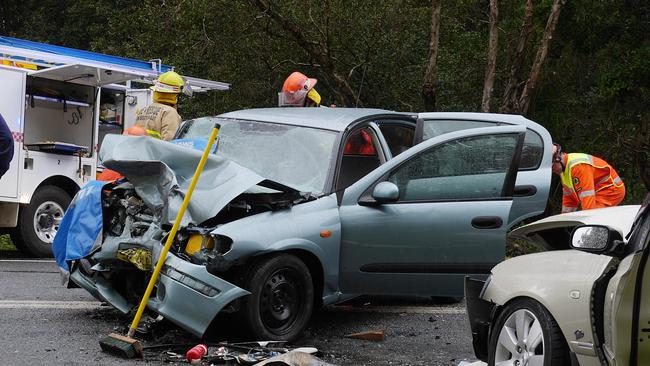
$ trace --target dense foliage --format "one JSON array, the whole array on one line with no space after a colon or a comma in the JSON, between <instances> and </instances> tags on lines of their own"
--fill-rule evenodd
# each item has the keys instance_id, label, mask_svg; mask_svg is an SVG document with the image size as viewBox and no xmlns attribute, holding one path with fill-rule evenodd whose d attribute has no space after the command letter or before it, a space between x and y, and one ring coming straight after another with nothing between
<instances>
[{"instance_id":1,"label":"dense foliage","mask_svg":"<svg viewBox=\"0 0 650 366\"><path fill-rule=\"evenodd\" d=\"M298 70L319 79L317 88L326 102L344 106L365 106L407 111L421 111L424 105L421 96L422 81L427 61L431 12L431 0L323 0L319 2L292 0L272 1L186 0L5 0L0 3L0 34L140 59L161 58L166 63L175 65L180 73L232 83L232 91L201 96L182 102L181 113L185 118L243 108L275 105L282 82L291 71ZM628 186L627 203L638 202L650 187L650 113L647 107L650 99L650 4L647 0L569 1L563 8L527 116L545 126L568 151L585 152L603 157L617 168ZM488 40L489 0L443 1L436 78L436 109L446 111L478 111L481 104ZM491 111L498 111L522 25L525 1L503 0L499 2L499 45ZM536 0L534 6L532 34L527 46L521 80L525 81L545 27L553 0Z\"/></svg>"}]
</instances>

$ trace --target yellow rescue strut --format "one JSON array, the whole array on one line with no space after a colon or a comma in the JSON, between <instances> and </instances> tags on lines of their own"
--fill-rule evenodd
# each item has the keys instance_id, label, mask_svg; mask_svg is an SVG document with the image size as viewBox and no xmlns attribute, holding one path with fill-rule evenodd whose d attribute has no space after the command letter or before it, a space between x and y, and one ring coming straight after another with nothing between
<instances>
[{"instance_id":1,"label":"yellow rescue strut","mask_svg":"<svg viewBox=\"0 0 650 366\"><path fill-rule=\"evenodd\" d=\"M202 155L182 204L176 216L172 229L168 235L164 246L161 252L145 292L142 298L135 316L130 326L127 337L131 337L134 335L152 291L157 280L162 267L166 261L166 257L175 237L185 211L187 207L200 175L204 167L214 142L217 137L220 126L219 124L215 124Z\"/></svg>"}]
</instances>

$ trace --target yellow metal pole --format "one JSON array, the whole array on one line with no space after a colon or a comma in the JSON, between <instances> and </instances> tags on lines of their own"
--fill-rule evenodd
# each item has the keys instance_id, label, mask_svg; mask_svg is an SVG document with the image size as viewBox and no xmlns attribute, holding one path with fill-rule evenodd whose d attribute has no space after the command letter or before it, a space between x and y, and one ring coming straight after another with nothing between
<instances>
[{"instance_id":1,"label":"yellow metal pole","mask_svg":"<svg viewBox=\"0 0 650 366\"><path fill-rule=\"evenodd\" d=\"M166 257L176 234L187 206L188 206L191 196L206 162L211 149L216 138L220 127L219 124L215 124L206 146L184 199L175 219L173 226L168 236L155 268L149 281L148 285L139 305L137 312L130 326L128 333L128 337L133 337L157 279L166 259Z\"/></svg>"}]
</instances>

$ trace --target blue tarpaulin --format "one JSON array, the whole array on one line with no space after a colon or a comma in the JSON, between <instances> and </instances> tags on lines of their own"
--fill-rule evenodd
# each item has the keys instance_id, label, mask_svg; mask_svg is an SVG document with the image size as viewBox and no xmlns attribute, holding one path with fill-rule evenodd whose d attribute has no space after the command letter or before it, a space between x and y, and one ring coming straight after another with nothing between
<instances>
[{"instance_id":1,"label":"blue tarpaulin","mask_svg":"<svg viewBox=\"0 0 650 366\"><path fill-rule=\"evenodd\" d=\"M100 240L103 227L101 196L102 188L108 182L100 181L91 181L77 193L67 210L57 232L52 245L52 251L59 267L65 272L69 272L68 261L79 259L89 255L96 242Z\"/></svg>"},{"instance_id":2,"label":"blue tarpaulin","mask_svg":"<svg viewBox=\"0 0 650 366\"><path fill-rule=\"evenodd\" d=\"M208 142L208 138L184 138L182 139L175 139L170 142L174 143L174 144L186 147L192 148L199 151L204 151L206 147ZM212 148L211 153L215 152L217 148L217 144L214 144Z\"/></svg>"}]
</instances>

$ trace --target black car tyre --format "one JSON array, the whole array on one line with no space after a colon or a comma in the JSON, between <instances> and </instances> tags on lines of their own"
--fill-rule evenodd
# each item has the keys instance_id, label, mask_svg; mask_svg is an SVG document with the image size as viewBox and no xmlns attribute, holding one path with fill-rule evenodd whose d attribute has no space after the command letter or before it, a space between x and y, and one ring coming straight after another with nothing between
<instances>
[{"instance_id":1,"label":"black car tyre","mask_svg":"<svg viewBox=\"0 0 650 366\"><path fill-rule=\"evenodd\" d=\"M312 314L314 293L311 275L305 264L297 257L287 254L283 254L271 257L267 257L253 264L245 278L244 288L251 292L252 295L243 297L241 311L242 319L248 329L257 339L272 340L293 340L301 333L306 326Z\"/></svg>"},{"instance_id":2,"label":"black car tyre","mask_svg":"<svg viewBox=\"0 0 650 366\"><path fill-rule=\"evenodd\" d=\"M36 257L52 257L52 253L51 246L64 214L68 207L71 201L70 195L62 189L55 186L43 186L36 191L33 195L29 205L21 207L19 215L18 226L10 235L14 244L22 250Z\"/></svg>"},{"instance_id":3,"label":"black car tyre","mask_svg":"<svg viewBox=\"0 0 650 366\"><path fill-rule=\"evenodd\" d=\"M501 365L559 366L570 365L570 359L567 344L559 327L549 312L539 303L531 299L519 299L505 306L495 322L490 338L488 352L488 366Z\"/></svg>"}]
</instances>

